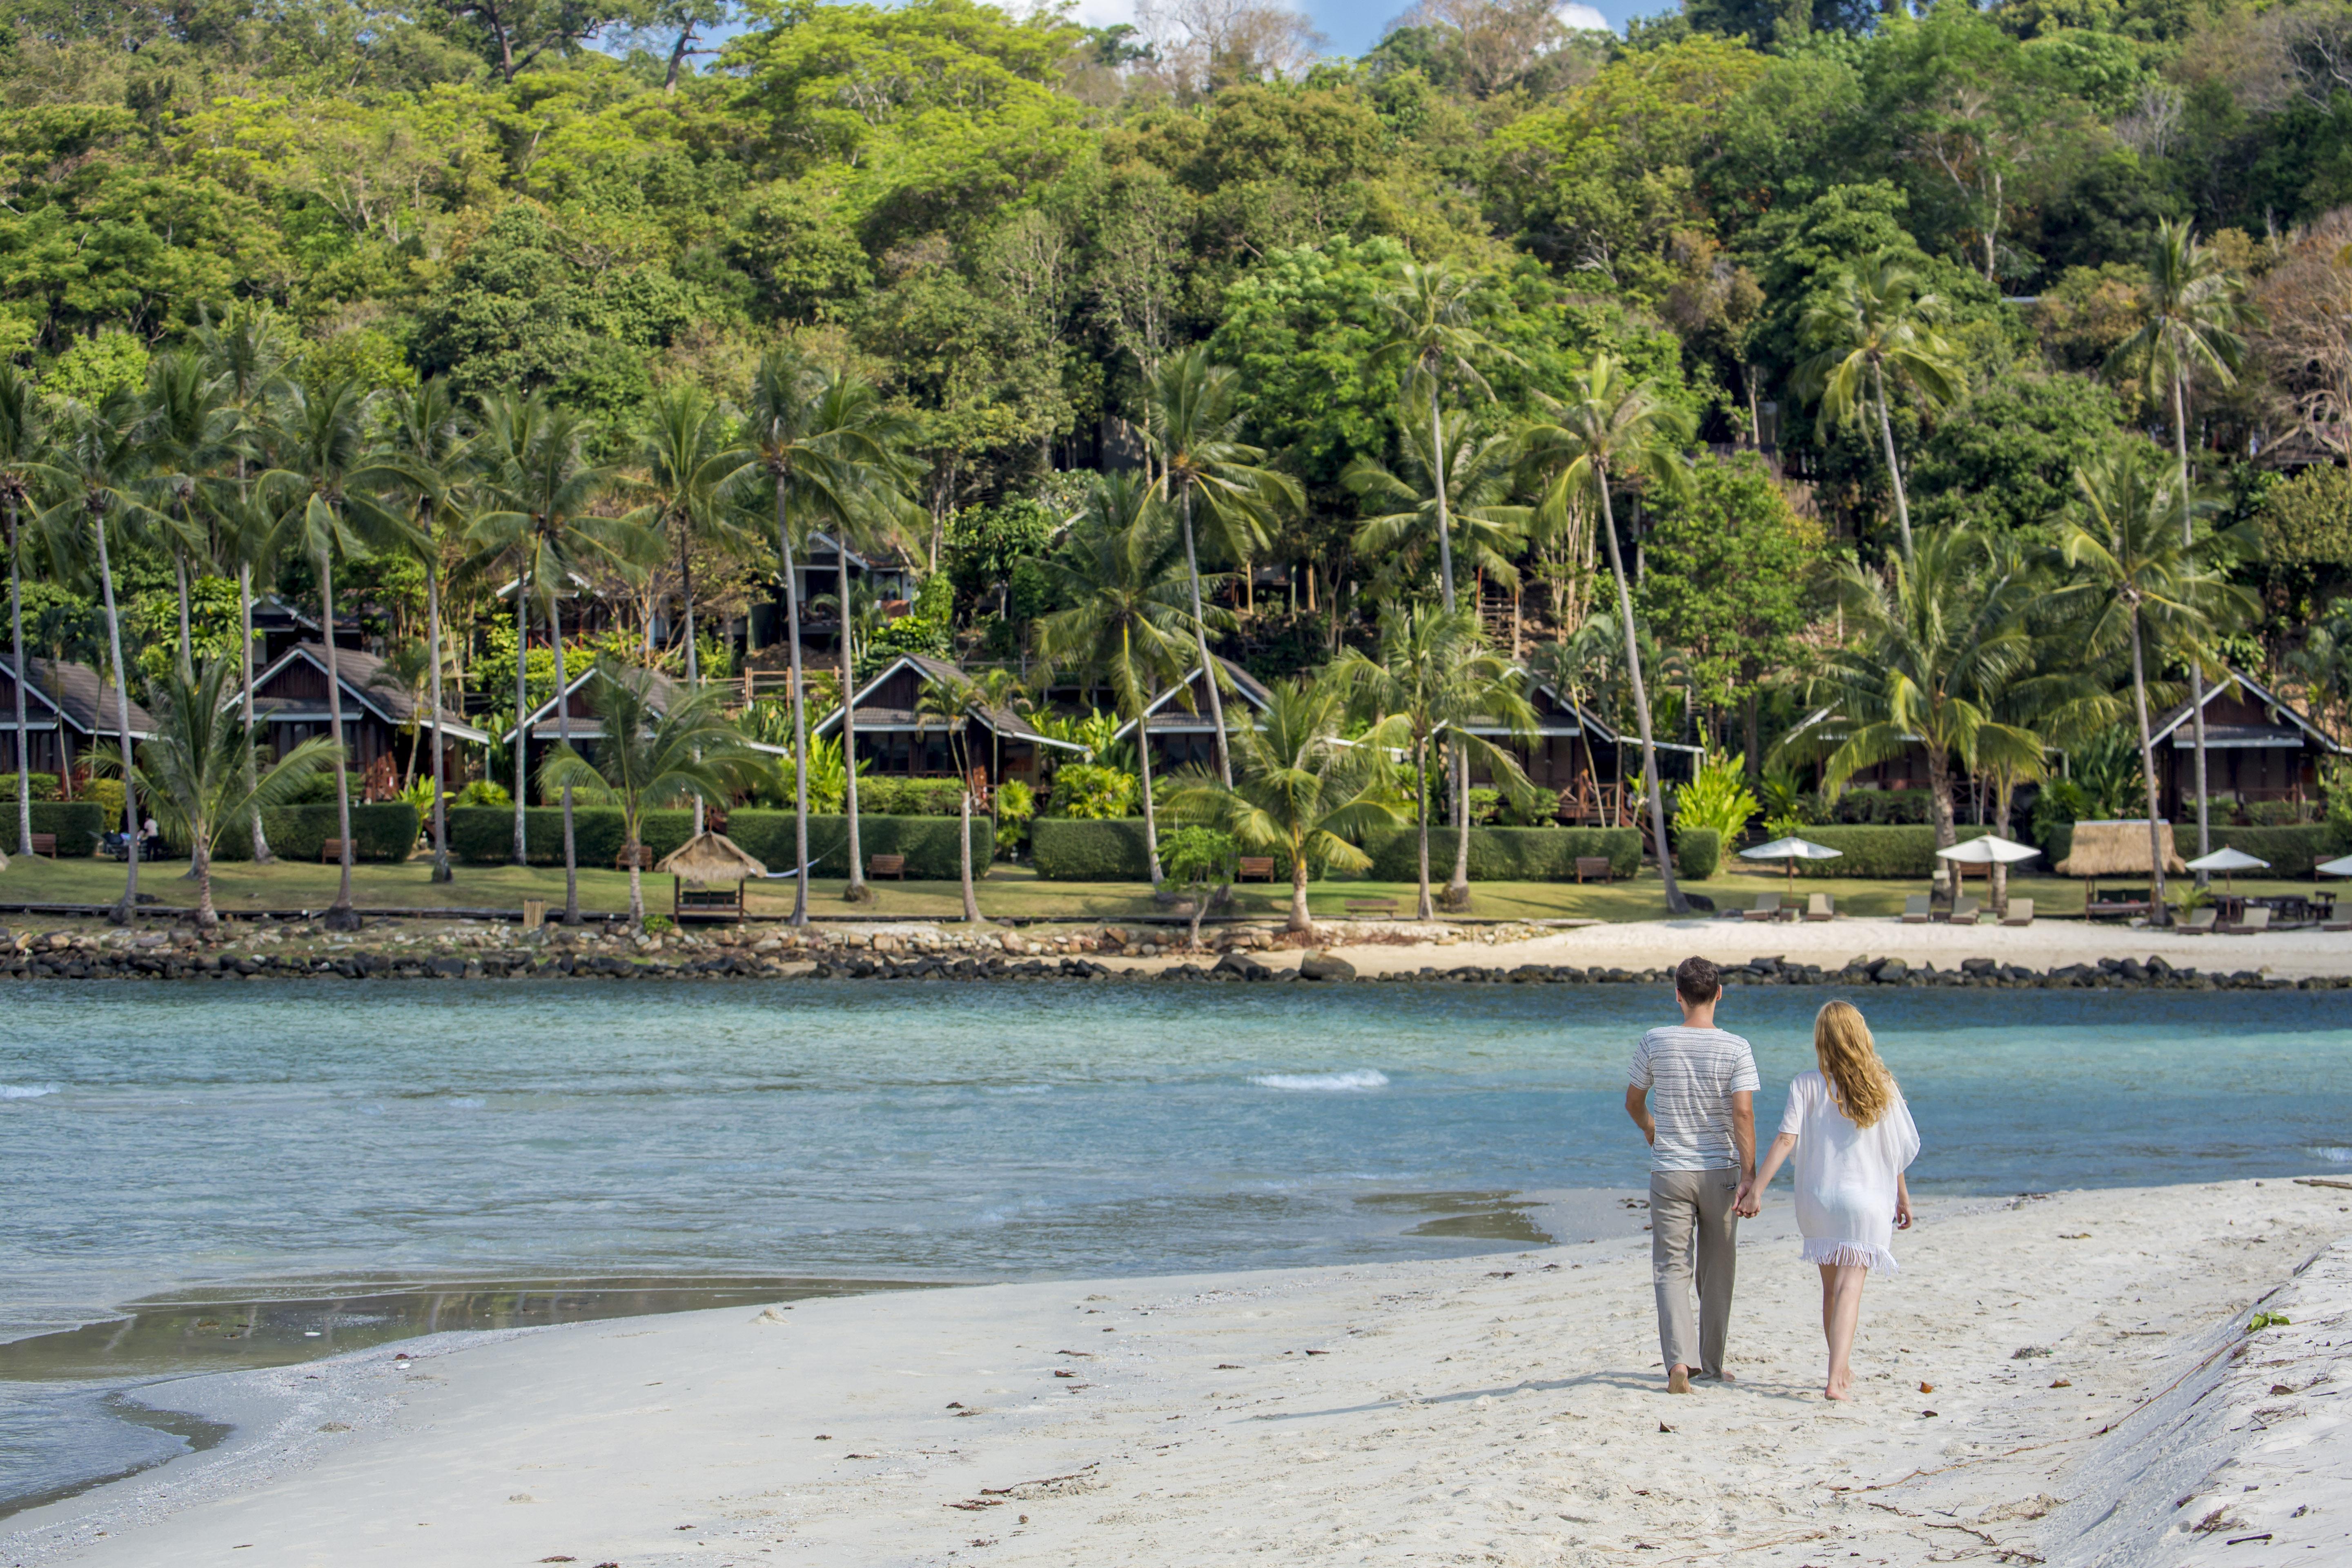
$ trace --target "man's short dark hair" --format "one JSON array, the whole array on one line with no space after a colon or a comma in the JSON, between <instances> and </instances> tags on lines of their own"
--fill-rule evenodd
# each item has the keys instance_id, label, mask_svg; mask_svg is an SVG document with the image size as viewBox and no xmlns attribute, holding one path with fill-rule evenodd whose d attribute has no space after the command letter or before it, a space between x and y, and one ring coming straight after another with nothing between
<instances>
[{"instance_id":1,"label":"man's short dark hair","mask_svg":"<svg viewBox=\"0 0 2352 1568\"><path fill-rule=\"evenodd\" d=\"M1693 1005L1701 1005L1716 999L1722 988L1718 968L1710 961L1701 956L1691 956L1683 961L1675 971L1675 986L1680 999Z\"/></svg>"}]
</instances>

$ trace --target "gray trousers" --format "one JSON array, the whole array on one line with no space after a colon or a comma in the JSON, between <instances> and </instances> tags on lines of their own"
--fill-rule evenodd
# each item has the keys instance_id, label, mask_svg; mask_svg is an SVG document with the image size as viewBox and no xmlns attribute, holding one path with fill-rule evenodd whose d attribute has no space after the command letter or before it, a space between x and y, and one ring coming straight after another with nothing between
<instances>
[{"instance_id":1,"label":"gray trousers","mask_svg":"<svg viewBox=\"0 0 2352 1568\"><path fill-rule=\"evenodd\" d=\"M1735 1168L1718 1170L1652 1173L1650 1186L1653 1272L1663 1363L1668 1370L1679 1363L1703 1375L1717 1376L1722 1371L1734 1290L1738 1219L1733 1210L1740 1175ZM1694 1273L1698 1300L1695 1330L1691 1296Z\"/></svg>"}]
</instances>

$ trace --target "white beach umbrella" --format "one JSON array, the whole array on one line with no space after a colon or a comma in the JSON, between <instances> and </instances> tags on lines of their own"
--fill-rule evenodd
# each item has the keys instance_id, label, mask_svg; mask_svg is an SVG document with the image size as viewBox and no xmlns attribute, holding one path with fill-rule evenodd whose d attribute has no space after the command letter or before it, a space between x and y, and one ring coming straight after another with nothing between
<instances>
[{"instance_id":1,"label":"white beach umbrella","mask_svg":"<svg viewBox=\"0 0 2352 1568\"><path fill-rule=\"evenodd\" d=\"M1842 858L1842 851L1794 837L1785 837L1738 851L1739 858L1759 860L1781 859L1785 862L1790 884L1793 888L1793 866L1798 859L1815 860Z\"/></svg>"},{"instance_id":2,"label":"white beach umbrella","mask_svg":"<svg viewBox=\"0 0 2352 1568\"><path fill-rule=\"evenodd\" d=\"M2318 864L2315 868L2315 873L2343 877L2352 877L2352 855Z\"/></svg>"},{"instance_id":3,"label":"white beach umbrella","mask_svg":"<svg viewBox=\"0 0 2352 1568\"><path fill-rule=\"evenodd\" d=\"M1996 864L2016 864L2041 855L2042 850L1995 836L1985 835L1935 852L1937 858L1958 864L1991 865Z\"/></svg>"},{"instance_id":4,"label":"white beach umbrella","mask_svg":"<svg viewBox=\"0 0 2352 1568\"><path fill-rule=\"evenodd\" d=\"M2238 869L2269 868L2270 863L2232 847L2226 847L2184 863L2192 871L2223 871L2225 878L2225 889L2232 889L2231 874Z\"/></svg>"}]
</instances>

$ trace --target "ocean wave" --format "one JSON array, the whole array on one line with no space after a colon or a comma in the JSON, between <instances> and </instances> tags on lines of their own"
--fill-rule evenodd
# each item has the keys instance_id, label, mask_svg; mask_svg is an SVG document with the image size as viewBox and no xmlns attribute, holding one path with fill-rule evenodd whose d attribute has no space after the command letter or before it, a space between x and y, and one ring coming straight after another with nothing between
<instances>
[{"instance_id":1,"label":"ocean wave","mask_svg":"<svg viewBox=\"0 0 2352 1568\"><path fill-rule=\"evenodd\" d=\"M1340 1072L1322 1074L1268 1074L1254 1076L1248 1081L1260 1087L1286 1091L1360 1091L1386 1087L1391 1080L1378 1069L1351 1069Z\"/></svg>"},{"instance_id":2,"label":"ocean wave","mask_svg":"<svg viewBox=\"0 0 2352 1568\"><path fill-rule=\"evenodd\" d=\"M57 1086L49 1085L25 1086L0 1084L0 1100L26 1100L45 1097L58 1092Z\"/></svg>"},{"instance_id":3,"label":"ocean wave","mask_svg":"<svg viewBox=\"0 0 2352 1568\"><path fill-rule=\"evenodd\" d=\"M2311 1147L2307 1152L2314 1156L2338 1164L2352 1163L2352 1148L2337 1146Z\"/></svg>"}]
</instances>

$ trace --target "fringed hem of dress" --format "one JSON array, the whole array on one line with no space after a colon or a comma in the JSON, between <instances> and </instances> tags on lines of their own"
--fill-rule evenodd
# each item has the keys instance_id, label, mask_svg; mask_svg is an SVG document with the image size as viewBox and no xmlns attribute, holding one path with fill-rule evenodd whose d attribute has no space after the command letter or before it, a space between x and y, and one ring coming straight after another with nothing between
<instances>
[{"instance_id":1,"label":"fringed hem of dress","mask_svg":"<svg viewBox=\"0 0 2352 1568\"><path fill-rule=\"evenodd\" d=\"M1863 1243L1828 1239L1807 1240L1802 1247L1801 1260L1806 1263L1832 1267L1856 1267L1889 1275L1899 1272L1894 1256L1886 1249Z\"/></svg>"}]
</instances>

